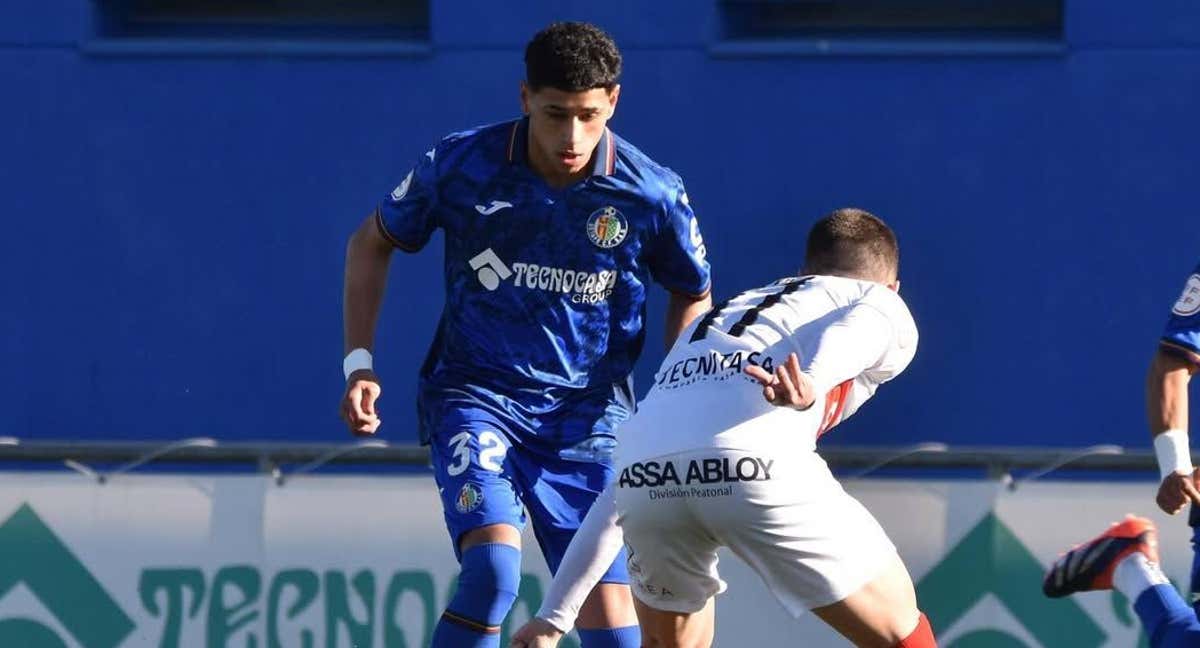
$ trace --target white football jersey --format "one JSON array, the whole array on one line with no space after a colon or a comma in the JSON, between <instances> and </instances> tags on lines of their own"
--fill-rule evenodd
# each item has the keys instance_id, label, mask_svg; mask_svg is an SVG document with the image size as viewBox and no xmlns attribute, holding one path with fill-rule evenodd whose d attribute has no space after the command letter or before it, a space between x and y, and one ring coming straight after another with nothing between
<instances>
[{"instance_id":1,"label":"white football jersey","mask_svg":"<svg viewBox=\"0 0 1200 648\"><path fill-rule=\"evenodd\" d=\"M677 452L710 447L750 450L767 447L773 450L812 451L819 436L854 413L881 385L905 369L915 354L918 336L911 314L897 293L878 283L822 275L790 278L746 292L716 306L682 333L655 376L655 383L633 417L618 428L618 465ZM757 364L770 372L792 352L798 353L803 371L812 378L819 394L813 405L804 411L770 405L764 398L760 384L742 371L747 364Z\"/></svg>"}]
</instances>

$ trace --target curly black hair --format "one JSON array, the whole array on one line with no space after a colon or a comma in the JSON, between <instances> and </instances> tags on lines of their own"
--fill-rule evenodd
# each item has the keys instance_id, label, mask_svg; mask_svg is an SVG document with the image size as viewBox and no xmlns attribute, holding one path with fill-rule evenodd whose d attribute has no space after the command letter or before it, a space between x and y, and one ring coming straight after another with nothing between
<instances>
[{"instance_id":1,"label":"curly black hair","mask_svg":"<svg viewBox=\"0 0 1200 648\"><path fill-rule=\"evenodd\" d=\"M525 51L526 83L535 91L544 87L551 87L567 92L579 92L599 88L610 90L616 86L621 72L622 57L615 43L609 35L594 25L578 22L556 22L538 32L528 44Z\"/></svg>"}]
</instances>

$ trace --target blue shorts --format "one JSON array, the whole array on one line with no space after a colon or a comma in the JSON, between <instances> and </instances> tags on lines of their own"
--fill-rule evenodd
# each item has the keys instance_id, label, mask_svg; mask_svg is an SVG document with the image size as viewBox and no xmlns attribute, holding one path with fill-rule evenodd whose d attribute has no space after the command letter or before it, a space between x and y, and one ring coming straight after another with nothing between
<instances>
[{"instance_id":1,"label":"blue shorts","mask_svg":"<svg viewBox=\"0 0 1200 648\"><path fill-rule=\"evenodd\" d=\"M431 459L448 529L457 558L461 536L472 529L494 524L507 524L523 530L528 510L536 537L551 572L555 573L570 542L594 500L616 474L611 460L595 461L570 460L512 442L506 423L488 411L480 409L458 409L446 413L439 427L431 436ZM627 584L626 557L623 549L600 582Z\"/></svg>"}]
</instances>

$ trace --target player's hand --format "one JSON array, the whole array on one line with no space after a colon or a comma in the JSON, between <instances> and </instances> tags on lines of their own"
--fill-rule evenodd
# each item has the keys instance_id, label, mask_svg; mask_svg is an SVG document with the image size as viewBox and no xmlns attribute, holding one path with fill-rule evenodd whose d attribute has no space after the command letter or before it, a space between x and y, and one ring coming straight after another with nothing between
<instances>
[{"instance_id":1,"label":"player's hand","mask_svg":"<svg viewBox=\"0 0 1200 648\"><path fill-rule=\"evenodd\" d=\"M805 410L812 406L816 399L815 387L809 377L802 372L798 355L794 352L789 354L785 362L781 363L772 374L756 364L745 366L744 372L759 382L765 399L773 405L790 407L801 410Z\"/></svg>"},{"instance_id":2,"label":"player's hand","mask_svg":"<svg viewBox=\"0 0 1200 648\"><path fill-rule=\"evenodd\" d=\"M548 622L539 617L534 617L514 634L510 643L510 648L555 648L564 634Z\"/></svg>"},{"instance_id":3,"label":"player's hand","mask_svg":"<svg viewBox=\"0 0 1200 648\"><path fill-rule=\"evenodd\" d=\"M346 390L341 402L340 414L352 433L358 436L374 435L381 423L376 405L381 393L380 381L373 371L365 368L352 373L347 381Z\"/></svg>"},{"instance_id":4,"label":"player's hand","mask_svg":"<svg viewBox=\"0 0 1200 648\"><path fill-rule=\"evenodd\" d=\"M1175 472L1166 476L1160 485L1156 499L1158 506L1166 513L1174 515L1184 509L1189 503L1200 504L1200 492L1197 488L1196 482L1200 475L1200 468L1190 474Z\"/></svg>"}]
</instances>

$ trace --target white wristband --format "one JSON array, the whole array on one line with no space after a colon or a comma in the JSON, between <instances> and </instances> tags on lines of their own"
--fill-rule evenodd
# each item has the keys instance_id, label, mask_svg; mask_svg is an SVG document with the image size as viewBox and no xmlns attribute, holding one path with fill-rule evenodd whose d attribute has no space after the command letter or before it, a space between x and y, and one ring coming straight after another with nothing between
<instances>
[{"instance_id":1,"label":"white wristband","mask_svg":"<svg viewBox=\"0 0 1200 648\"><path fill-rule=\"evenodd\" d=\"M1154 438L1154 448L1160 470L1161 478L1165 479L1169 474L1176 473L1192 474L1193 468L1190 453L1188 434L1186 430L1169 430L1158 434Z\"/></svg>"},{"instance_id":2,"label":"white wristband","mask_svg":"<svg viewBox=\"0 0 1200 648\"><path fill-rule=\"evenodd\" d=\"M347 354L343 361L343 369L344 375L347 380L353 372L365 369L369 370L373 369L373 357L369 350L362 348L355 348Z\"/></svg>"}]
</instances>

